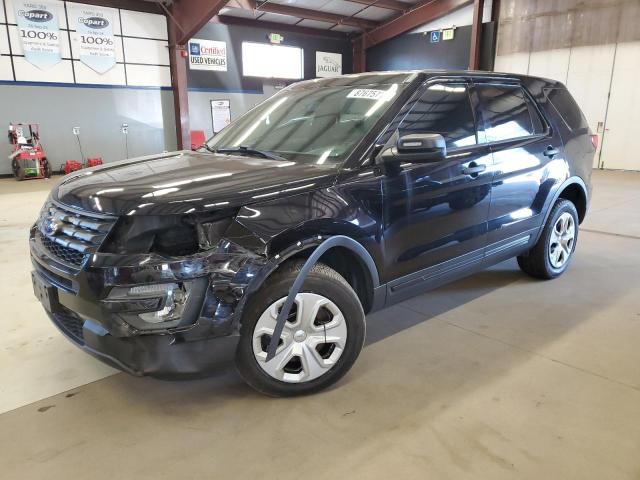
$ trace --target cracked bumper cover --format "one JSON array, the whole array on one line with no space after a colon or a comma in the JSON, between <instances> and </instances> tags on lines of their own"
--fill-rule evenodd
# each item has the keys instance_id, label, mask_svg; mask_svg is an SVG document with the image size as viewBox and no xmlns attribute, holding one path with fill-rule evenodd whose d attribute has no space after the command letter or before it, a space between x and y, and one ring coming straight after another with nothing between
<instances>
[{"instance_id":1,"label":"cracked bumper cover","mask_svg":"<svg viewBox=\"0 0 640 480\"><path fill-rule=\"evenodd\" d=\"M200 254L188 258L168 259L152 255L135 255L129 256L96 254L78 271L52 258L38 242L33 229L29 238L34 274L51 294L49 317L63 334L86 352L115 367L135 375L148 375L162 378L193 377L209 375L228 365L233 359L239 338L240 317L248 292L257 289L266 275L266 258L228 243L214 253ZM189 298L180 324L172 328L149 330L140 330L127 323L120 314L109 311L103 303L113 287L121 287L185 281L200 285Z\"/></svg>"}]
</instances>

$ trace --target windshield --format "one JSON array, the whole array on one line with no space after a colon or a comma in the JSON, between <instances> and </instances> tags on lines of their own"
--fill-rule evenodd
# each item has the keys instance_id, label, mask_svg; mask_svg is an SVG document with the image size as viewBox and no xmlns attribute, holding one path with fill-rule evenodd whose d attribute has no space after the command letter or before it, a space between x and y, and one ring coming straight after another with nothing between
<instances>
[{"instance_id":1,"label":"windshield","mask_svg":"<svg viewBox=\"0 0 640 480\"><path fill-rule=\"evenodd\" d=\"M296 88L284 90L263 103L224 129L207 143L207 149L229 153L234 151L242 155L276 155L290 161L321 164L334 164L344 162L361 139L371 130L377 121L393 103L402 90L397 83L382 85Z\"/></svg>"}]
</instances>

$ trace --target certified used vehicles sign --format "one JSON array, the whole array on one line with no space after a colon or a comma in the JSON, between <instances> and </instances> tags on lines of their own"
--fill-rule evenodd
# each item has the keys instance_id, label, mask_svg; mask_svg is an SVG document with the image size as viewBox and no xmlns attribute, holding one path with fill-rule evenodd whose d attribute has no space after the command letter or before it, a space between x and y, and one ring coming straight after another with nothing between
<instances>
[{"instance_id":1,"label":"certified used vehicles sign","mask_svg":"<svg viewBox=\"0 0 640 480\"><path fill-rule=\"evenodd\" d=\"M188 42L189 54L189 63L190 69L195 70L227 71L227 51L226 42L198 39L193 38Z\"/></svg>"}]
</instances>

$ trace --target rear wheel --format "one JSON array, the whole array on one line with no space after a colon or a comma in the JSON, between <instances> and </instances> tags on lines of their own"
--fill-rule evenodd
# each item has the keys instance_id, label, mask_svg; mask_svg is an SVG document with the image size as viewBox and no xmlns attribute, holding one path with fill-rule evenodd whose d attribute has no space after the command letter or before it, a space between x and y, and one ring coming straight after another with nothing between
<instances>
[{"instance_id":1,"label":"rear wheel","mask_svg":"<svg viewBox=\"0 0 640 480\"><path fill-rule=\"evenodd\" d=\"M26 173L24 168L21 164L21 163L15 160L14 159L13 170L14 176L17 181L22 181L26 178Z\"/></svg>"},{"instance_id":2,"label":"rear wheel","mask_svg":"<svg viewBox=\"0 0 640 480\"><path fill-rule=\"evenodd\" d=\"M578 214L573 203L565 199L560 199L553 207L539 240L529 252L517 258L519 266L523 271L536 278L551 279L560 275L566 270L575 251L578 235Z\"/></svg>"},{"instance_id":3,"label":"rear wheel","mask_svg":"<svg viewBox=\"0 0 640 480\"><path fill-rule=\"evenodd\" d=\"M237 367L244 380L261 393L276 396L291 396L311 393L324 389L336 382L351 368L362 348L365 336L364 312L357 296L348 283L335 271L323 264L316 264L311 270L289 313L274 359L266 362L267 349L276 325L276 319L286 299L290 288L302 266L302 262L297 262L275 273L255 295L247 306L241 331L241 338L236 355Z\"/></svg>"}]
</instances>

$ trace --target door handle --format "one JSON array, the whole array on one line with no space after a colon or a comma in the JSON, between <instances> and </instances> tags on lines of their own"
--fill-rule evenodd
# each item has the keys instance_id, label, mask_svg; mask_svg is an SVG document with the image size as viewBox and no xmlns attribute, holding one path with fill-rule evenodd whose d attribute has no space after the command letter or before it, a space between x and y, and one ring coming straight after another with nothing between
<instances>
[{"instance_id":1,"label":"door handle","mask_svg":"<svg viewBox=\"0 0 640 480\"><path fill-rule=\"evenodd\" d=\"M472 162L468 165L470 166L464 167L461 172L465 175L474 176L474 177L478 175L480 173L486 170L486 165L478 164L476 162Z\"/></svg>"},{"instance_id":2,"label":"door handle","mask_svg":"<svg viewBox=\"0 0 640 480\"><path fill-rule=\"evenodd\" d=\"M559 150L556 148L550 145L549 145L543 153L545 156L552 159L555 156L559 154Z\"/></svg>"}]
</instances>

